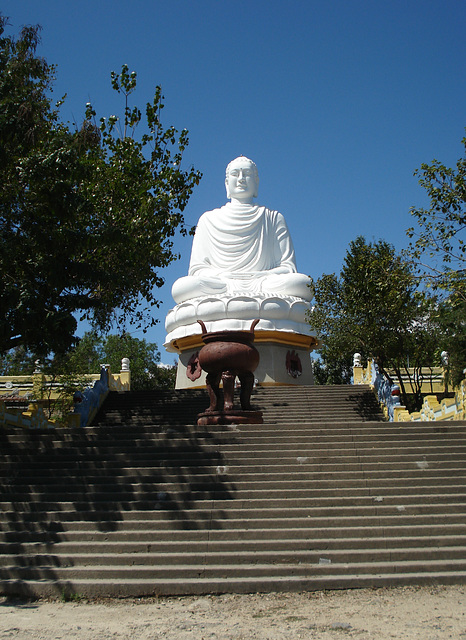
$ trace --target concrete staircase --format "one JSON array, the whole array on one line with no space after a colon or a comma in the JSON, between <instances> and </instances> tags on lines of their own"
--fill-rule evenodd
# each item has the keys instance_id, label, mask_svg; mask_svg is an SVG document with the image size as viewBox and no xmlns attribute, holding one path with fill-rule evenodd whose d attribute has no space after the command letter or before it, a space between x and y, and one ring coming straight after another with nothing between
<instances>
[{"instance_id":1,"label":"concrete staircase","mask_svg":"<svg viewBox=\"0 0 466 640\"><path fill-rule=\"evenodd\" d=\"M367 386L321 386L260 387L254 389L251 400L254 409L260 409L263 413L264 422L272 424L287 422L300 423L311 423L348 421L383 420L383 415L373 391ZM207 392L203 390L178 390L176 391L144 391L128 393L111 393L95 420L93 424L106 425L124 424L129 425L166 424L174 425L195 424L198 414L206 409L209 404Z\"/></svg>"},{"instance_id":2,"label":"concrete staircase","mask_svg":"<svg viewBox=\"0 0 466 640\"><path fill-rule=\"evenodd\" d=\"M44 432L0 431L2 454L0 465L0 593L33 596L71 594L116 596L327 589L405 584L465 582L466 575L466 423L393 424L382 421L364 388L313 388L257 389L253 402L264 411L265 424L236 427L195 427L193 417L207 405L204 392L182 392L176 402L163 394L118 394L110 398L93 428Z\"/></svg>"},{"instance_id":3,"label":"concrete staircase","mask_svg":"<svg viewBox=\"0 0 466 640\"><path fill-rule=\"evenodd\" d=\"M264 422L273 424L287 422L299 423L342 422L359 422L369 420L375 421L384 420L379 404L373 391L367 386L317 386L273 387L258 388L253 391L252 401L263 413Z\"/></svg>"}]
</instances>

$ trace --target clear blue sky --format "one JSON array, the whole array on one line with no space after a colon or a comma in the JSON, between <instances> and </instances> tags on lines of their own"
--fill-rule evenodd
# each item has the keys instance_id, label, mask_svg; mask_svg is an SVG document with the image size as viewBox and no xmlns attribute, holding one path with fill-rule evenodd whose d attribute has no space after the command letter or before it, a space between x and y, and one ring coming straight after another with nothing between
<instances>
[{"instance_id":1,"label":"clear blue sky","mask_svg":"<svg viewBox=\"0 0 466 640\"><path fill-rule=\"evenodd\" d=\"M56 97L68 93L62 112L63 119L81 121L85 103L91 101L100 117L122 112L122 107L110 86L110 72L125 63L138 73L138 88L133 101L140 105L151 99L156 85L161 83L165 97L164 124L189 129L191 142L185 157L186 166L193 164L205 174L184 214L189 225L194 225L202 212L225 203L224 170L228 161L243 153L257 163L261 180L258 201L285 214L294 241L299 270L316 278L323 273L339 272L349 242L361 234L369 240L383 238L400 250L407 245L405 230L411 225L410 206L425 204L427 199L412 172L423 163L436 158L451 166L460 157L466 119L466 0L291 0L285 3L272 0L135 0L131 2L99 0L2 0L0 11L9 17L14 32L23 24L42 24L41 55L57 66ZM187 273L191 240L178 239L177 246L183 258L165 271L167 283L159 292L164 304L153 312L161 323L145 337L163 347L165 314L173 304L170 293L172 281ZM162 361L172 362L174 358L162 349Z\"/></svg>"}]
</instances>

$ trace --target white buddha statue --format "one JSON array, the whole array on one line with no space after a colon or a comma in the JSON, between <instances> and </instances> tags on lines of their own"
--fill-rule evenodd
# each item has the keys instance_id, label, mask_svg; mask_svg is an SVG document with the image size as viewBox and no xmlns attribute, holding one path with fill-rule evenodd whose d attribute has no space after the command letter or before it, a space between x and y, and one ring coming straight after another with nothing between
<instances>
[{"instance_id":1,"label":"white buddha statue","mask_svg":"<svg viewBox=\"0 0 466 640\"><path fill-rule=\"evenodd\" d=\"M254 203L253 199L257 196L259 180L256 164L242 155L227 166L225 182L227 195L231 200L221 207L205 213L200 217L194 237L188 275L175 281L171 291L177 305L168 312L166 319L167 338L165 347L170 351L177 351L179 340L202 332L197 320L205 322L209 331L248 330L253 319L260 319L256 331L281 332L309 335L311 330L305 316L312 296L310 277L297 272L294 249L284 217L278 212Z\"/></svg>"},{"instance_id":2,"label":"white buddha statue","mask_svg":"<svg viewBox=\"0 0 466 640\"><path fill-rule=\"evenodd\" d=\"M297 297L310 302L312 296L307 275L297 273L294 249L284 217L278 212L252 202L257 197L259 180L256 164L242 155L227 165L225 182L227 195L231 200L221 207L204 213L199 220L193 242L188 275L176 281L172 289L172 297L179 304L191 299L208 296L230 296L247 293L251 295L273 295Z\"/></svg>"}]
</instances>

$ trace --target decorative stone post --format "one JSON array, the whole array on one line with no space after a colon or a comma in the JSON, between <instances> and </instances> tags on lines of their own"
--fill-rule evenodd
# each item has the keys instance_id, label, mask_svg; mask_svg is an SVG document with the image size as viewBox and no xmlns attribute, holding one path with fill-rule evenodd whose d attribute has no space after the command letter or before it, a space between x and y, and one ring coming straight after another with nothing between
<instances>
[{"instance_id":1,"label":"decorative stone post","mask_svg":"<svg viewBox=\"0 0 466 640\"><path fill-rule=\"evenodd\" d=\"M449 353L446 351L442 351L441 354L441 360L443 368L443 376L444 390L446 394L448 392L449 372Z\"/></svg>"},{"instance_id":2,"label":"decorative stone post","mask_svg":"<svg viewBox=\"0 0 466 640\"><path fill-rule=\"evenodd\" d=\"M33 398L37 401L42 399L43 394L43 390L45 382L45 376L42 371L40 360L35 360L35 368L33 374Z\"/></svg>"},{"instance_id":3,"label":"decorative stone post","mask_svg":"<svg viewBox=\"0 0 466 640\"><path fill-rule=\"evenodd\" d=\"M125 389L129 391L131 387L130 358L123 358L121 363L120 380L121 386Z\"/></svg>"},{"instance_id":4,"label":"decorative stone post","mask_svg":"<svg viewBox=\"0 0 466 640\"><path fill-rule=\"evenodd\" d=\"M364 383L363 378L363 370L361 358L361 353L355 353L353 357L353 385L361 385Z\"/></svg>"}]
</instances>

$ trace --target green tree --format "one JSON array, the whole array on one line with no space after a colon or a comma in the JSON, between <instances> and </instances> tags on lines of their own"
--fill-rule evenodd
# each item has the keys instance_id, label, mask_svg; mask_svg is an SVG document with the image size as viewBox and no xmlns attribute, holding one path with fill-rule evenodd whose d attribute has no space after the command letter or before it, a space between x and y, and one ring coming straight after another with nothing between
<instances>
[{"instance_id":1,"label":"green tree","mask_svg":"<svg viewBox=\"0 0 466 640\"><path fill-rule=\"evenodd\" d=\"M138 390L162 388L175 388L176 366L160 365L161 356L156 344L143 339L136 338L127 333L119 335L101 335L93 331L89 331L77 340L77 344L65 354L56 354L40 361L41 370L56 381L64 381L68 397L70 389L80 389L87 385L89 374L99 373L101 364L109 364L112 372L117 373L121 370L122 358L130 358L131 380L131 390ZM31 375L35 367L34 356L22 347L17 347L0 357L0 375Z\"/></svg>"},{"instance_id":2,"label":"green tree","mask_svg":"<svg viewBox=\"0 0 466 640\"><path fill-rule=\"evenodd\" d=\"M462 141L465 150L464 156L457 161L456 168L449 168L434 159L431 164L424 163L414 174L420 176L419 183L425 189L430 199L430 207L426 209L413 207L410 212L416 219L417 227L408 229L407 234L412 240L408 253L416 268L418 276L441 295L442 300L439 307L439 320L445 334L445 348L450 354L450 377L453 384L458 384L464 377L463 371L466 366L466 242L465 236L466 224L466 136Z\"/></svg>"},{"instance_id":3,"label":"green tree","mask_svg":"<svg viewBox=\"0 0 466 640\"><path fill-rule=\"evenodd\" d=\"M0 375L4 376L17 375L31 375L35 367L35 357L21 345L10 351L0 355Z\"/></svg>"},{"instance_id":4,"label":"green tree","mask_svg":"<svg viewBox=\"0 0 466 640\"><path fill-rule=\"evenodd\" d=\"M343 377L354 353L359 352L365 358L375 358L381 370L393 369L401 382L401 372L407 372L409 365L419 371L422 366L430 366L439 351L439 332L434 299L417 290L417 283L411 266L404 258L396 254L393 246L382 240L369 244L362 236L350 243L340 276L324 274L315 284L315 305L309 315L310 325L320 333L324 346L324 364L335 379L339 372ZM413 380L417 389L416 405L420 402L420 380ZM408 403L406 391L401 384L404 402Z\"/></svg>"},{"instance_id":5,"label":"green tree","mask_svg":"<svg viewBox=\"0 0 466 640\"><path fill-rule=\"evenodd\" d=\"M451 295L442 302L439 307L439 321L444 333L444 338L443 342L444 348L449 354L449 361L448 368L450 381L454 387L458 386L461 381L465 378L466 368L466 301L459 296Z\"/></svg>"},{"instance_id":6,"label":"green tree","mask_svg":"<svg viewBox=\"0 0 466 640\"><path fill-rule=\"evenodd\" d=\"M100 336L93 332L87 332L79 341L76 347L71 350L61 365L61 370L80 374L97 373L102 363L109 364L112 372L119 372L121 368L121 362L123 358L129 358L131 373L131 390L139 390L161 388L174 388L175 376L176 371L175 367L165 367L160 364L160 354L156 344L134 337L129 334Z\"/></svg>"},{"instance_id":7,"label":"green tree","mask_svg":"<svg viewBox=\"0 0 466 640\"><path fill-rule=\"evenodd\" d=\"M88 331L77 342L76 346L71 349L64 357L59 358L59 369L82 374L97 374L100 370L100 365L107 362L104 347L104 338L94 331ZM114 371L120 371L120 363L118 366Z\"/></svg>"},{"instance_id":8,"label":"green tree","mask_svg":"<svg viewBox=\"0 0 466 640\"><path fill-rule=\"evenodd\" d=\"M74 129L59 120L59 105L52 107L51 92L55 69L36 54L40 27L24 27L17 39L5 34L7 19L0 17L0 249L0 354L20 345L38 355L64 352L73 344L77 313L105 332L114 322L123 326L128 322L142 328L155 322L151 311L159 304L154 292L163 282L160 270L178 257L172 245L175 231L186 232L182 213L201 174L193 169L181 170L183 153L188 143L187 130L178 133L173 127L163 128L160 117L164 104L161 89L157 87L152 101L146 104L144 119L139 108L130 106L130 99L136 87L136 73L123 66L120 74L112 73L112 87L123 97L123 117L100 118L98 122L92 106L88 103L82 125Z\"/></svg>"},{"instance_id":9,"label":"green tree","mask_svg":"<svg viewBox=\"0 0 466 640\"><path fill-rule=\"evenodd\" d=\"M409 252L416 265L419 274L431 286L466 301L466 240L465 236L466 224L466 137L461 141L465 148L465 155L457 161L456 168L449 168L434 159L431 164L424 163L414 174L420 176L419 183L426 190L431 202L428 209L412 207L411 214L416 220L418 227L408 229L407 234L412 239Z\"/></svg>"},{"instance_id":10,"label":"green tree","mask_svg":"<svg viewBox=\"0 0 466 640\"><path fill-rule=\"evenodd\" d=\"M319 358L313 360L313 372L315 384L322 385L331 385L350 384L353 372L353 359L352 354L340 354L333 351L324 343L319 350Z\"/></svg>"},{"instance_id":11,"label":"green tree","mask_svg":"<svg viewBox=\"0 0 466 640\"><path fill-rule=\"evenodd\" d=\"M160 361L160 354L157 349L157 345L146 341L146 340L133 337L128 334L121 335L110 335L106 337L103 344L103 348L106 360L110 365L112 371L119 371L121 367L122 358L129 358L130 362L131 376L131 387L133 390L150 389L156 387L158 368Z\"/></svg>"}]
</instances>

